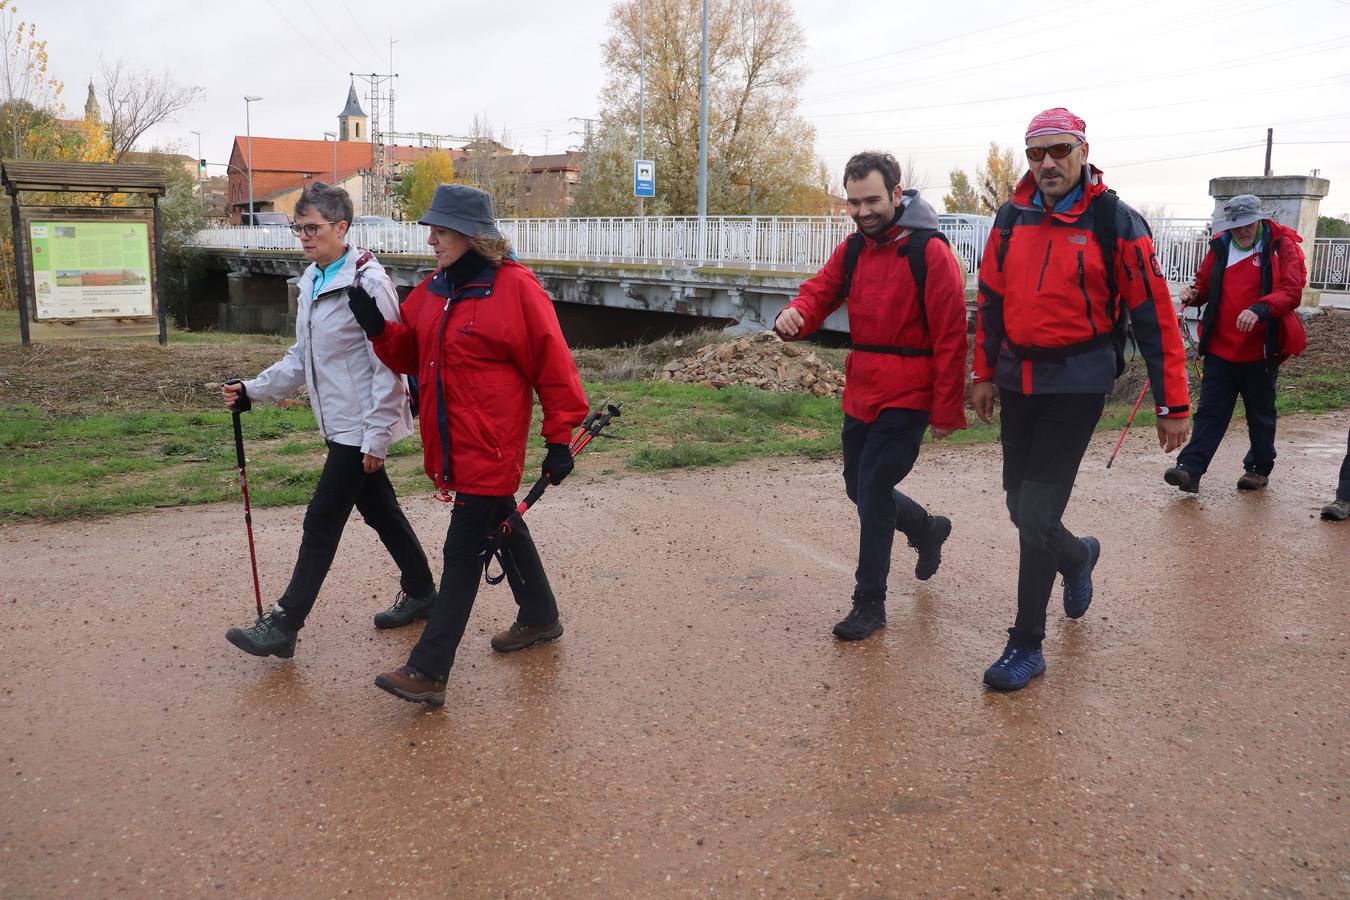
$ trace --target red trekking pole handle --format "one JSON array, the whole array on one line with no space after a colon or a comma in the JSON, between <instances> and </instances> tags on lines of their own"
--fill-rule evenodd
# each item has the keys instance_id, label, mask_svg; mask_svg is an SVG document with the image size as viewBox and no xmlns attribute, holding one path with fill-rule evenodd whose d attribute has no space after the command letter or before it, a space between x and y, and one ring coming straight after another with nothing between
<instances>
[{"instance_id":1,"label":"red trekking pole handle","mask_svg":"<svg viewBox=\"0 0 1350 900\"><path fill-rule=\"evenodd\" d=\"M237 408L232 410L233 427L240 486L244 504L244 518L246 526L253 583L255 591L255 602L259 619L263 618L260 587L256 561L256 553L252 527L251 509L246 474L246 463L243 446L240 412Z\"/></svg>"},{"instance_id":2,"label":"red trekking pole handle","mask_svg":"<svg viewBox=\"0 0 1350 900\"><path fill-rule=\"evenodd\" d=\"M1150 386L1150 381L1146 379L1129 417L1120 436L1108 462L1106 468L1109 469L1117 455L1140 407L1143 399Z\"/></svg>"}]
</instances>

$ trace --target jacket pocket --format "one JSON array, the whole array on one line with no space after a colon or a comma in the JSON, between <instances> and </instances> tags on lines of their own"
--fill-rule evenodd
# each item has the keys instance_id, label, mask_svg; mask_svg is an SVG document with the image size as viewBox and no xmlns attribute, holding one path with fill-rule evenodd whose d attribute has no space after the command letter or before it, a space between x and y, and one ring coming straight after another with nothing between
<instances>
[{"instance_id":1,"label":"jacket pocket","mask_svg":"<svg viewBox=\"0 0 1350 900\"><path fill-rule=\"evenodd\" d=\"M1093 337L1098 334L1092 314L1092 302L1086 287L1086 280L1084 254L1081 250L1077 252L1077 271L1079 288L1084 302L1087 321Z\"/></svg>"}]
</instances>

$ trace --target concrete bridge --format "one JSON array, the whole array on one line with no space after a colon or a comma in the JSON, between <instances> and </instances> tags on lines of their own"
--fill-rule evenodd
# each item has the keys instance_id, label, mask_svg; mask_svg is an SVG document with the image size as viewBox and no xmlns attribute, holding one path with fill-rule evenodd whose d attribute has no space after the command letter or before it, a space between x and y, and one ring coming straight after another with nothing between
<instances>
[{"instance_id":1,"label":"concrete bridge","mask_svg":"<svg viewBox=\"0 0 1350 900\"><path fill-rule=\"evenodd\" d=\"M623 322L652 321L652 315L714 320L748 329L766 329L804 280L819 269L855 226L847 217L647 217L595 219L507 219L498 223L522 261L532 268L555 300L564 319L589 306L608 310L606 337L612 340L637 339L625 336ZM229 331L286 331L295 313L294 282L307 265L293 236L282 226L208 228L197 236L211 269L226 272L227 298L215 311L216 327ZM350 242L375 251L403 294L436 267L426 245L428 229L415 223L355 224ZM1204 253L1209 220L1169 218L1151 221L1161 264L1170 281L1178 287L1190 280ZM943 215L939 224L968 273L967 301L973 310L975 276L993 218L970 215ZM1345 290L1350 241L1318 241L1310 254L1313 286ZM846 312L842 308L827 320L825 330L846 332Z\"/></svg>"}]
</instances>

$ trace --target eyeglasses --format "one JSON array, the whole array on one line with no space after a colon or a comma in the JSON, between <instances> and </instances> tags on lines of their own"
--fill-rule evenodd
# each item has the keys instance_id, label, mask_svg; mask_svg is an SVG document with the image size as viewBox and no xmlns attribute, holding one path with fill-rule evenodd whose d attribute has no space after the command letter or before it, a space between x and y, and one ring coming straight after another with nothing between
<instances>
[{"instance_id":1,"label":"eyeglasses","mask_svg":"<svg viewBox=\"0 0 1350 900\"><path fill-rule=\"evenodd\" d=\"M326 221L321 223L290 224L289 229L293 235L298 236L304 234L310 237L314 237L320 229L321 225L333 225L333 222Z\"/></svg>"},{"instance_id":2,"label":"eyeglasses","mask_svg":"<svg viewBox=\"0 0 1350 900\"><path fill-rule=\"evenodd\" d=\"M1054 144L1047 147L1027 147L1024 152L1028 160L1034 162L1041 162L1047 154L1053 159L1062 159L1066 157L1076 148L1082 145L1082 142L1067 142Z\"/></svg>"}]
</instances>

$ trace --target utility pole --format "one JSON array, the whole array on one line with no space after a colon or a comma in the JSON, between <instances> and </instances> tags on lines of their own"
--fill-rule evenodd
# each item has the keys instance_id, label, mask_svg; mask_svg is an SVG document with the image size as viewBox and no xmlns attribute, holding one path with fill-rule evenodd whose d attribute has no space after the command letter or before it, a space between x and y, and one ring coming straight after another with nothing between
<instances>
[{"instance_id":1,"label":"utility pole","mask_svg":"<svg viewBox=\"0 0 1350 900\"><path fill-rule=\"evenodd\" d=\"M1273 128L1267 128L1264 174L1267 178L1272 175L1272 169L1271 165L1272 159Z\"/></svg>"},{"instance_id":2,"label":"utility pole","mask_svg":"<svg viewBox=\"0 0 1350 900\"><path fill-rule=\"evenodd\" d=\"M337 186L337 152L338 134L334 132L326 132L324 134L324 139L332 138L333 142L333 176L332 185Z\"/></svg>"},{"instance_id":3,"label":"utility pole","mask_svg":"<svg viewBox=\"0 0 1350 900\"><path fill-rule=\"evenodd\" d=\"M262 100L260 96L246 95L242 98L246 101L246 142L248 177L248 225L255 225L254 216L253 172L251 161L251 120L250 115L251 103Z\"/></svg>"},{"instance_id":4,"label":"utility pole","mask_svg":"<svg viewBox=\"0 0 1350 900\"><path fill-rule=\"evenodd\" d=\"M350 73L353 78L360 77L370 86L369 101L371 105L369 131L372 147L372 162L371 171L365 182L363 191L364 213L375 215L389 215L390 179L386 160L385 143L392 129L389 125L393 119L392 97L393 93L392 83L397 76L393 74L368 74ZM381 126L381 106L386 102L390 104L386 125ZM383 97L381 89L387 83L391 85L388 91Z\"/></svg>"},{"instance_id":5,"label":"utility pole","mask_svg":"<svg viewBox=\"0 0 1350 900\"><path fill-rule=\"evenodd\" d=\"M639 146L638 159L646 159L645 154L645 0L639 0ZM639 217L645 215L645 198L639 196Z\"/></svg>"},{"instance_id":6,"label":"utility pole","mask_svg":"<svg viewBox=\"0 0 1350 900\"><path fill-rule=\"evenodd\" d=\"M707 164L708 96L708 0L702 0L702 36L700 90L699 168L697 190L697 211L701 233L704 227L707 211ZM702 256L702 240L700 240L700 259Z\"/></svg>"}]
</instances>

